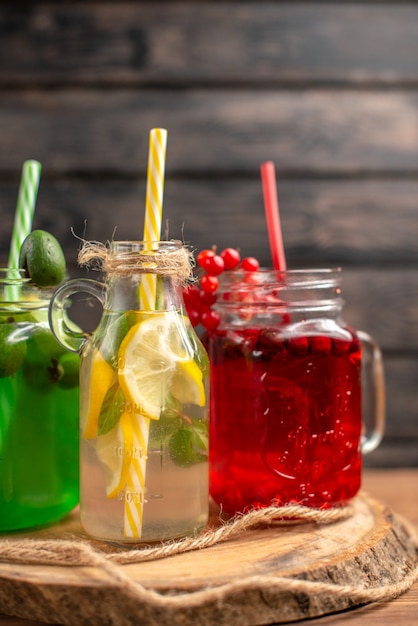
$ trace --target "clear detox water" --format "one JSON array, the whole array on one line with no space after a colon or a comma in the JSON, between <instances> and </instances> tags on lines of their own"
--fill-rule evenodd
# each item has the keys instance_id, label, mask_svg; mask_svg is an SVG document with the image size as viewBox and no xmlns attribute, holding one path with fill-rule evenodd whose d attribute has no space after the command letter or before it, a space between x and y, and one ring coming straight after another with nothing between
<instances>
[{"instance_id":1,"label":"clear detox water","mask_svg":"<svg viewBox=\"0 0 418 626\"><path fill-rule=\"evenodd\" d=\"M85 530L91 535L107 541L125 543L150 542L192 535L203 529L207 522L208 462L203 462L187 467L179 467L171 458L166 444L162 442L160 448L149 449L146 467L146 493L131 489L127 486L119 490L116 496L110 498L106 496L103 466L96 453L97 440L81 440L81 483L82 523ZM124 530L126 511L126 506L131 503L143 509L143 522L141 537L126 537ZM115 448L115 455L120 454Z\"/></svg>"},{"instance_id":2,"label":"clear detox water","mask_svg":"<svg viewBox=\"0 0 418 626\"><path fill-rule=\"evenodd\" d=\"M193 332L187 318L176 311L156 311L150 312L127 311L123 312L105 312L94 339L89 339L83 347L81 371L81 420L80 443L81 520L84 528L91 536L110 542L124 544L146 543L197 534L206 525L208 517L208 360L205 350ZM134 364L144 358L144 369L130 372L130 358L124 347L134 345L133 326L149 318L155 321L158 335L167 341L167 352L187 354L186 365L173 365L169 356L153 344L136 347ZM129 379L129 384L136 386L135 377L143 374L147 381L145 394L154 394L159 410L152 420L144 416L141 404L132 402L121 378ZM191 389L204 389L204 396L192 397ZM168 337L175 328L176 339Z\"/></svg>"}]
</instances>

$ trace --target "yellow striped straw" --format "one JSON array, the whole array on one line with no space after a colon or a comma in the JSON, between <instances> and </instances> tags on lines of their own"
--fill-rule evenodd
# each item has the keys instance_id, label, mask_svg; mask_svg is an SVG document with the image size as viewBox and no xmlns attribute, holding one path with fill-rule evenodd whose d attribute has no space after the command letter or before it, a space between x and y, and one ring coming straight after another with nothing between
<instances>
[{"instance_id":1,"label":"yellow striped straw","mask_svg":"<svg viewBox=\"0 0 418 626\"><path fill-rule=\"evenodd\" d=\"M145 481L150 419L140 414L133 414L133 450L140 451L131 462L127 483L128 491L136 496L130 499L125 499L124 518L124 537L140 538L142 534L143 516L143 508L145 500ZM162 212L164 185L167 133L165 129L156 128L150 131L148 163L145 213L143 242L159 242L161 235ZM143 274L140 289L140 298L142 310L154 311L156 304L156 276L151 274ZM150 246L150 254L152 251L152 246Z\"/></svg>"},{"instance_id":2,"label":"yellow striped straw","mask_svg":"<svg viewBox=\"0 0 418 626\"><path fill-rule=\"evenodd\" d=\"M166 151L167 135L167 130L158 128L150 131L146 196L145 210L144 231L143 238L144 242L156 242L160 240L161 234L162 212L164 185ZM143 310L155 310L156 288L156 276L152 274L145 274L141 283L140 295Z\"/></svg>"}]
</instances>

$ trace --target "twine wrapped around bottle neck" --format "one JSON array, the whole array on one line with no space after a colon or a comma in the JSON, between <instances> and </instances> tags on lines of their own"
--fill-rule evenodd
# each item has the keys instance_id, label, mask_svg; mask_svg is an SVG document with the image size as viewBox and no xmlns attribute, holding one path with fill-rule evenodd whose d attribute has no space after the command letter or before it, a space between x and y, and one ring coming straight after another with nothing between
<instances>
[{"instance_id":1,"label":"twine wrapped around bottle neck","mask_svg":"<svg viewBox=\"0 0 418 626\"><path fill-rule=\"evenodd\" d=\"M192 252L182 245L164 248L164 244L177 242L161 242L161 247L157 250L151 250L142 249L120 252L115 252L107 245L97 242L84 241L78 255L78 261L79 265L87 268L104 272L109 275L127 276L133 274L155 274L173 278L183 286L192 279L193 275L194 260Z\"/></svg>"}]
</instances>

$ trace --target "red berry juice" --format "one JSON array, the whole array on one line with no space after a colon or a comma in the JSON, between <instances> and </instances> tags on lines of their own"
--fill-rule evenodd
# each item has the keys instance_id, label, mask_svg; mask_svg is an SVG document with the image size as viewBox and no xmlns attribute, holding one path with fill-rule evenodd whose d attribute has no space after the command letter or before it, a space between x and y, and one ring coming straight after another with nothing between
<instances>
[{"instance_id":1,"label":"red berry juice","mask_svg":"<svg viewBox=\"0 0 418 626\"><path fill-rule=\"evenodd\" d=\"M220 330L211 334L208 343L211 371L210 493L228 515L254 507L293 503L322 508L345 504L359 491L361 476L361 347L358 338L350 329L340 329L339 338L320 333L286 338L275 328L249 328Z\"/></svg>"}]
</instances>

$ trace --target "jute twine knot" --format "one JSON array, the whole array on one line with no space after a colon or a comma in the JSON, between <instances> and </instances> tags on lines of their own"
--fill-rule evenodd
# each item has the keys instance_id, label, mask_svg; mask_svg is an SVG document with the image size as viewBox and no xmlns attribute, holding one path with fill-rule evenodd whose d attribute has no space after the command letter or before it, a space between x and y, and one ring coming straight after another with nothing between
<instances>
[{"instance_id":1,"label":"jute twine knot","mask_svg":"<svg viewBox=\"0 0 418 626\"><path fill-rule=\"evenodd\" d=\"M134 274L156 274L167 277L172 277L182 285L193 279L193 272L194 260L192 252L179 242L161 242L161 246L154 250L155 245L150 246L149 251L145 248L138 250L112 252L110 243L104 244L100 242L86 241L82 240L82 246L78 255L78 264L89 269L102 271L109 275L126 276ZM172 247L164 247L164 243L173 243ZM175 247L176 243L180 244Z\"/></svg>"}]
</instances>

